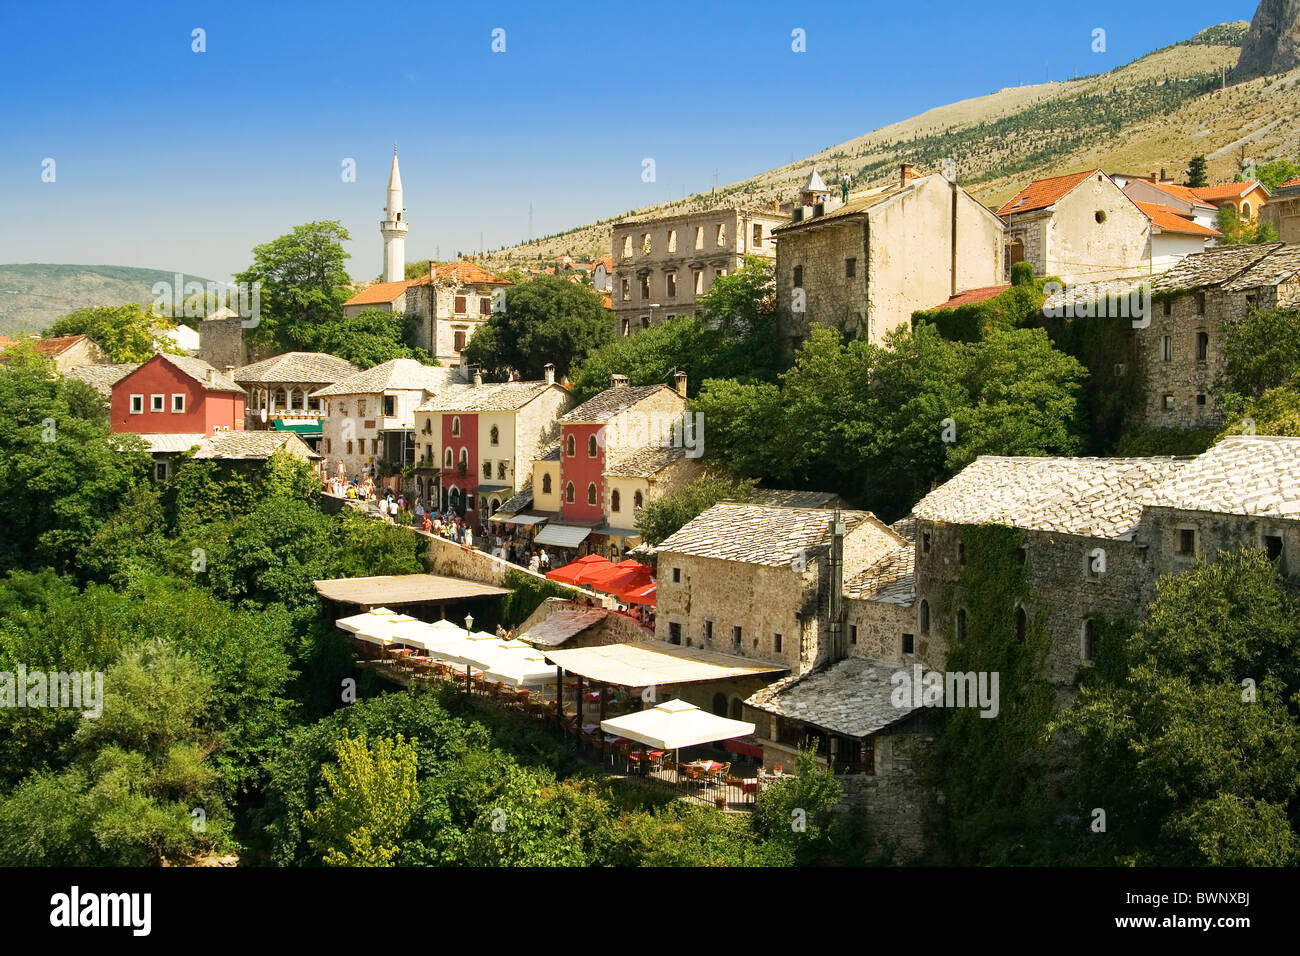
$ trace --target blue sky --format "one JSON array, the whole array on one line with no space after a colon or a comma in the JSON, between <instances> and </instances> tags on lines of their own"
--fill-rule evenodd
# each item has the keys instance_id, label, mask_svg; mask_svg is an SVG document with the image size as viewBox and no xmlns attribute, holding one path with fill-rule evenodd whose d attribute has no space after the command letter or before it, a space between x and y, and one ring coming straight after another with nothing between
<instances>
[{"instance_id":1,"label":"blue sky","mask_svg":"<svg viewBox=\"0 0 1300 956\"><path fill-rule=\"evenodd\" d=\"M406 250L410 260L501 245L526 237L530 202L538 236L675 196L743 178L932 107L1010 86L1103 71L1213 24L1253 16L1255 0L1189 0L1172 6L1113 2L980 4L939 0L924 5L667 2L605 4L234 2L6 4L0 12L0 262L53 262L144 266L221 279L249 264L252 248L312 219L340 219L351 232L349 268L355 278L373 278L381 268L379 226L393 141L399 144L410 230ZM1107 30L1107 52L1091 52L1092 29ZM641 160L655 158L657 182L642 182ZM193 28L206 30L206 53L191 51ZM791 32L806 30L806 53L791 52ZM505 53L491 52L493 29L505 29ZM341 163L356 160L356 182L342 182ZM55 159L55 183L40 179L45 158Z\"/></svg>"}]
</instances>

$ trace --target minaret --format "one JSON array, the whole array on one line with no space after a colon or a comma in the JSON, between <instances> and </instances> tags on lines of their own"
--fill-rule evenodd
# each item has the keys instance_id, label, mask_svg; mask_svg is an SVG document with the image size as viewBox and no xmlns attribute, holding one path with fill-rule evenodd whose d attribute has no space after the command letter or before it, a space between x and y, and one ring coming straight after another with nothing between
<instances>
[{"instance_id":1,"label":"minaret","mask_svg":"<svg viewBox=\"0 0 1300 956\"><path fill-rule=\"evenodd\" d=\"M394 154L387 193L386 219L381 222L381 233L384 238L384 262L383 281L388 282L404 281L405 275L404 240L408 225L404 218L403 195L397 156L397 148L395 143Z\"/></svg>"}]
</instances>

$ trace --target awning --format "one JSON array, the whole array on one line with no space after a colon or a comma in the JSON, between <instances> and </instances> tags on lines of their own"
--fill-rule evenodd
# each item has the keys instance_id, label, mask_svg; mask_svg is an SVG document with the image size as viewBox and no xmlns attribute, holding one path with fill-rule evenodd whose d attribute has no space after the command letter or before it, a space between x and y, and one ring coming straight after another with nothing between
<instances>
[{"instance_id":1,"label":"awning","mask_svg":"<svg viewBox=\"0 0 1300 956\"><path fill-rule=\"evenodd\" d=\"M754 734L755 724L717 716L702 710L697 706L681 700L669 700L650 709L602 721L601 726L602 731L642 743L659 750L673 750L721 740L728 740Z\"/></svg>"},{"instance_id":2,"label":"awning","mask_svg":"<svg viewBox=\"0 0 1300 956\"><path fill-rule=\"evenodd\" d=\"M549 524L538 533L535 539L535 544L553 546L563 548L575 548L580 544L591 534L593 529L589 527L553 524Z\"/></svg>"},{"instance_id":3,"label":"awning","mask_svg":"<svg viewBox=\"0 0 1300 956\"><path fill-rule=\"evenodd\" d=\"M448 602L509 594L509 590L462 579L432 574L406 574L323 580L313 581L317 594L328 600L365 606Z\"/></svg>"},{"instance_id":4,"label":"awning","mask_svg":"<svg viewBox=\"0 0 1300 956\"><path fill-rule=\"evenodd\" d=\"M276 419L273 424L276 431L292 431L300 436L315 437L322 435L323 429L321 422L316 419L296 419L292 420Z\"/></svg>"},{"instance_id":5,"label":"awning","mask_svg":"<svg viewBox=\"0 0 1300 956\"><path fill-rule=\"evenodd\" d=\"M742 677L754 677L789 671L787 667L763 663L700 648L689 648L656 641L645 643L603 645L545 652L548 660L567 671L600 683L634 688L714 681Z\"/></svg>"},{"instance_id":6,"label":"awning","mask_svg":"<svg viewBox=\"0 0 1300 956\"><path fill-rule=\"evenodd\" d=\"M513 494L513 488L509 485L487 485L481 484L472 490L481 495L504 494L506 493Z\"/></svg>"},{"instance_id":7,"label":"awning","mask_svg":"<svg viewBox=\"0 0 1300 956\"><path fill-rule=\"evenodd\" d=\"M525 526L541 524L548 520L546 516L526 514L503 515L499 512L492 516L490 520L497 521L504 523Z\"/></svg>"},{"instance_id":8,"label":"awning","mask_svg":"<svg viewBox=\"0 0 1300 956\"><path fill-rule=\"evenodd\" d=\"M657 585L654 581L642 587L632 588L617 595L624 603L652 606L656 606L656 593Z\"/></svg>"},{"instance_id":9,"label":"awning","mask_svg":"<svg viewBox=\"0 0 1300 956\"><path fill-rule=\"evenodd\" d=\"M591 554L584 556L569 564L546 573L547 579L570 585L582 585L592 578L612 568L613 564L601 555ZM540 541L541 535L536 539Z\"/></svg>"},{"instance_id":10,"label":"awning","mask_svg":"<svg viewBox=\"0 0 1300 956\"><path fill-rule=\"evenodd\" d=\"M602 526L595 529L596 534L625 539L641 539L641 533L635 529L620 528L612 526Z\"/></svg>"}]
</instances>

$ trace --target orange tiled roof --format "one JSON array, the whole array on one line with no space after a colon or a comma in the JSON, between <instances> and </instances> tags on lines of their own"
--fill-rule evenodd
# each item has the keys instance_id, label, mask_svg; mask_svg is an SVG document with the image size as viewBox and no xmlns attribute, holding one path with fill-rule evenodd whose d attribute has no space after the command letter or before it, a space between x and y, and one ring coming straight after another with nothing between
<instances>
[{"instance_id":1,"label":"orange tiled roof","mask_svg":"<svg viewBox=\"0 0 1300 956\"><path fill-rule=\"evenodd\" d=\"M944 308L955 308L963 305L980 302L994 297L1010 288L1010 283L998 285L965 290L954 295L944 302L932 308L931 311Z\"/></svg>"},{"instance_id":2,"label":"orange tiled roof","mask_svg":"<svg viewBox=\"0 0 1300 956\"><path fill-rule=\"evenodd\" d=\"M1210 202L1241 197L1263 185L1253 180L1248 182L1236 182L1204 187L1198 187L1191 190L1196 196Z\"/></svg>"},{"instance_id":3,"label":"orange tiled roof","mask_svg":"<svg viewBox=\"0 0 1300 956\"><path fill-rule=\"evenodd\" d=\"M47 338L40 338L33 336L22 338L11 338L7 336L0 336L0 349L21 343L29 343L38 354L52 356L60 354L68 348L85 338L81 333L76 335L62 336Z\"/></svg>"},{"instance_id":4,"label":"orange tiled roof","mask_svg":"<svg viewBox=\"0 0 1300 956\"><path fill-rule=\"evenodd\" d=\"M1155 182L1151 180L1142 180L1148 184L1169 194L1183 201L1206 208L1214 208L1212 204L1201 198L1192 188L1180 184L1164 182Z\"/></svg>"},{"instance_id":5,"label":"orange tiled roof","mask_svg":"<svg viewBox=\"0 0 1300 956\"><path fill-rule=\"evenodd\" d=\"M613 259L612 255L606 255L596 260L594 265L598 265L603 264L606 268L607 271L612 271L613 267Z\"/></svg>"},{"instance_id":6,"label":"orange tiled roof","mask_svg":"<svg viewBox=\"0 0 1300 956\"><path fill-rule=\"evenodd\" d=\"M1175 209L1162 204L1134 201L1136 206L1151 220L1152 224L1162 231L1211 238L1221 237L1221 232L1198 224L1179 215Z\"/></svg>"},{"instance_id":7,"label":"orange tiled roof","mask_svg":"<svg viewBox=\"0 0 1300 956\"><path fill-rule=\"evenodd\" d=\"M404 293L408 287L415 282L409 281L375 283L355 295L344 303L345 306L385 303L391 303Z\"/></svg>"},{"instance_id":8,"label":"orange tiled roof","mask_svg":"<svg viewBox=\"0 0 1300 956\"><path fill-rule=\"evenodd\" d=\"M509 284L508 281L473 263L462 260L446 264L434 266L435 280L454 279L466 284L487 283Z\"/></svg>"},{"instance_id":9,"label":"orange tiled roof","mask_svg":"<svg viewBox=\"0 0 1300 956\"><path fill-rule=\"evenodd\" d=\"M1029 184L998 210L997 215L1001 217L1048 207L1055 203L1098 170L1093 169L1065 175L1036 180Z\"/></svg>"},{"instance_id":10,"label":"orange tiled roof","mask_svg":"<svg viewBox=\"0 0 1300 956\"><path fill-rule=\"evenodd\" d=\"M1300 176L1297 176L1280 184L1279 189L1284 188L1300 187Z\"/></svg>"}]
</instances>

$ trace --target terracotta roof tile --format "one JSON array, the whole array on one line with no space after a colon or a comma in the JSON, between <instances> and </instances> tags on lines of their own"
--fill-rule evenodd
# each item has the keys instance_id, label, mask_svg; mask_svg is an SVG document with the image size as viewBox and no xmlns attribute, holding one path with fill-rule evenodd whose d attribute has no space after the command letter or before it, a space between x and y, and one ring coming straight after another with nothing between
<instances>
[{"instance_id":1,"label":"terracotta roof tile","mask_svg":"<svg viewBox=\"0 0 1300 956\"><path fill-rule=\"evenodd\" d=\"M1089 177L1101 171L1092 169L1060 176L1036 180L1030 183L996 212L999 217L1003 217L1049 207L1058 201Z\"/></svg>"},{"instance_id":2,"label":"terracotta roof tile","mask_svg":"<svg viewBox=\"0 0 1300 956\"><path fill-rule=\"evenodd\" d=\"M1192 187L1191 192L1197 197L1210 202L1241 197L1258 188L1262 188L1262 184L1256 180L1246 182L1236 182L1203 187Z\"/></svg>"},{"instance_id":3,"label":"terracotta roof tile","mask_svg":"<svg viewBox=\"0 0 1300 956\"><path fill-rule=\"evenodd\" d=\"M1163 204L1149 203L1134 200L1135 205L1149 218L1154 226L1166 233L1174 233L1213 238L1218 238L1222 235L1219 231L1206 227L1180 216L1176 210Z\"/></svg>"},{"instance_id":4,"label":"terracotta roof tile","mask_svg":"<svg viewBox=\"0 0 1300 956\"><path fill-rule=\"evenodd\" d=\"M963 305L981 302L995 297L1010 288L1010 283L993 286L976 288L965 290L954 295L944 302L934 307L930 311L946 308L955 308Z\"/></svg>"},{"instance_id":5,"label":"terracotta roof tile","mask_svg":"<svg viewBox=\"0 0 1300 956\"><path fill-rule=\"evenodd\" d=\"M348 306L387 303L391 303L404 294L408 287L416 283L412 281L400 281L396 282L380 282L374 283L342 304Z\"/></svg>"},{"instance_id":6,"label":"terracotta roof tile","mask_svg":"<svg viewBox=\"0 0 1300 956\"><path fill-rule=\"evenodd\" d=\"M1167 193L1180 200L1199 207L1211 209L1216 208L1213 204L1206 201L1198 196L1192 188L1177 183L1156 182L1149 180L1142 180L1149 185Z\"/></svg>"}]
</instances>

